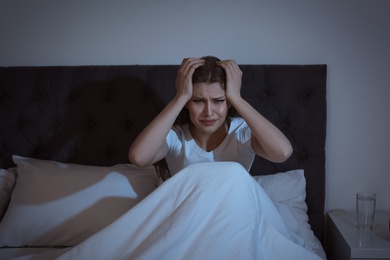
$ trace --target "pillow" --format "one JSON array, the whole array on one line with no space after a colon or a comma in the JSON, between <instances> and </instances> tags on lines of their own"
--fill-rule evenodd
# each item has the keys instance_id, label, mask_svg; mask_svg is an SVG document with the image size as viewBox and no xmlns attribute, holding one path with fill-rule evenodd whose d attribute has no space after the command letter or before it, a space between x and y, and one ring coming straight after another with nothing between
<instances>
[{"instance_id":1,"label":"pillow","mask_svg":"<svg viewBox=\"0 0 390 260\"><path fill-rule=\"evenodd\" d=\"M300 169L268 175L254 176L256 180L269 196L275 205L289 229L303 239L305 244L312 249L316 249L320 248L319 241L314 234L308 221L309 219L307 213L308 208L305 201L306 195L306 182L304 174L304 170Z\"/></svg>"},{"instance_id":2,"label":"pillow","mask_svg":"<svg viewBox=\"0 0 390 260\"><path fill-rule=\"evenodd\" d=\"M6 210L9 201L10 195L14 186L16 178L12 168L11 168L7 170L3 169L0 169L0 220L1 220Z\"/></svg>"},{"instance_id":3,"label":"pillow","mask_svg":"<svg viewBox=\"0 0 390 260\"><path fill-rule=\"evenodd\" d=\"M105 167L70 164L13 156L14 162L17 166L18 178L12 194L9 206L0 225L0 246L4 247L33 246L73 246L81 242L118 218L155 189L157 184L157 175L153 167L140 169L130 164L123 164L110 167Z\"/></svg>"}]
</instances>

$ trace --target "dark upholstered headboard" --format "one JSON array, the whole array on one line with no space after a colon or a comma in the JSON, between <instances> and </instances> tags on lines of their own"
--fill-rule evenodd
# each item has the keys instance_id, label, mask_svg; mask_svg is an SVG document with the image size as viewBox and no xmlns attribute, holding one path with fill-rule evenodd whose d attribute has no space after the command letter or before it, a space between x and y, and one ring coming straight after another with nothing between
<instances>
[{"instance_id":1,"label":"dark upholstered headboard","mask_svg":"<svg viewBox=\"0 0 390 260\"><path fill-rule=\"evenodd\" d=\"M91 165L111 165L119 163L128 163L128 148L137 135L174 95L174 85L178 65L134 65L132 66L75 66L53 67L0 67L0 168L7 168L13 165L11 158L13 154L37 158ZM284 164L276 164L257 158L251 170L252 174L260 175L295 169L304 169L307 183L307 202L309 210L310 223L317 237L322 241L324 224L325 174L326 100L326 65L241 65L243 76L242 96L285 133L292 143L294 150L293 154Z\"/></svg>"}]
</instances>

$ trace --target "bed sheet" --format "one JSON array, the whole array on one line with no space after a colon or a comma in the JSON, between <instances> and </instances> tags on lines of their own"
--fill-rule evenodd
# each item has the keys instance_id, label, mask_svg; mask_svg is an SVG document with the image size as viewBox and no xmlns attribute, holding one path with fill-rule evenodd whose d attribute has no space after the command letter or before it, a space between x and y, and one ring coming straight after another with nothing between
<instances>
[{"instance_id":1,"label":"bed sheet","mask_svg":"<svg viewBox=\"0 0 390 260\"><path fill-rule=\"evenodd\" d=\"M0 260L8 260L14 258L28 258L33 256L34 255L40 255L38 254L60 251L64 250L64 248L63 248L41 247L43 248L0 248ZM323 247L312 250L322 259L326 259L326 254L323 248L321 248ZM60 254L58 253L53 253L56 254Z\"/></svg>"},{"instance_id":2,"label":"bed sheet","mask_svg":"<svg viewBox=\"0 0 390 260\"><path fill-rule=\"evenodd\" d=\"M80 244L70 249L55 250L17 258L20 259L172 259L292 259L291 255L296 259L322 259L297 236L289 231L274 204L264 191L242 166L236 163L221 162L195 164L183 170L164 183L151 194L113 223Z\"/></svg>"}]
</instances>

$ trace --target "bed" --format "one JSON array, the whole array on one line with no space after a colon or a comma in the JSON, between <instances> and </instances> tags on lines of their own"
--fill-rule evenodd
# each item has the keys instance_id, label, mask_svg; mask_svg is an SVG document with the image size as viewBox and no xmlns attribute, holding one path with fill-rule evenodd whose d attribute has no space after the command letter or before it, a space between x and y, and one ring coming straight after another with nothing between
<instances>
[{"instance_id":1,"label":"bed","mask_svg":"<svg viewBox=\"0 0 390 260\"><path fill-rule=\"evenodd\" d=\"M178 192L176 187L184 185L187 172L173 177L160 186L154 167L139 169L129 163L127 155L130 144L141 131L174 95L174 86L178 65L124 65L118 66L59 66L37 67L0 67L0 117L2 122L0 129L0 259L19 257L23 259L49 259L65 255L64 259L75 259L78 254L68 254L72 249L97 251L99 239L115 241L115 247L103 249L107 257L100 253L98 258L104 259L130 244L136 244L133 240L126 245L124 241L130 237L120 230L134 228L131 239L149 236L142 234L154 219L162 216L159 206L169 200L174 193L183 193L185 198L176 199L176 207L193 197L187 192L195 186L201 186L203 179L194 180L197 184ZM319 258L326 258L322 245L324 236L325 160L326 116L326 65L240 65L243 75L242 96L262 114L282 130L292 143L294 153L285 163L272 163L256 157L249 176L233 181L244 185L245 190L236 190L228 174L209 181L231 188L210 194L199 203L208 203L209 198L220 196L232 200L251 189L256 189L252 181L261 187L278 212L288 231L307 248L312 249ZM205 178L222 167L237 169L235 165L196 165L194 170L205 174ZM193 238L183 231L175 242L193 241L189 247L203 238L199 226L194 226L190 233L201 233ZM160 250L171 257L191 259L190 251L179 254L180 249L176 248L169 254L166 246ZM215 236L208 234L207 244L218 243L224 235L218 231ZM202 206L190 213L196 222ZM210 206L209 212L222 204L220 200ZM173 229L178 225L176 221L167 225ZM172 234L171 230L164 225L166 234ZM263 195L259 194L256 203L263 200ZM184 227L191 226L193 222L187 222ZM264 240L272 240L266 234ZM171 214L164 221L169 222ZM218 257L224 256L216 252Z\"/></svg>"}]
</instances>

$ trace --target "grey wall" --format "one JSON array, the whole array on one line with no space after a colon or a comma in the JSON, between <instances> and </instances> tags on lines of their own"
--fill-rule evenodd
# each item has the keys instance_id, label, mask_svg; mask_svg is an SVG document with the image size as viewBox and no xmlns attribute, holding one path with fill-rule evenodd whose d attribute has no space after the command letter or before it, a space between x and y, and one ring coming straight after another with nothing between
<instances>
[{"instance_id":1,"label":"grey wall","mask_svg":"<svg viewBox=\"0 0 390 260\"><path fill-rule=\"evenodd\" d=\"M223 59L232 58L243 64L306 64L319 63L328 65L328 96L327 181L326 210L338 208L354 209L354 196L357 191L373 191L377 193L379 210L390 210L390 139L388 134L390 129L389 117L390 105L390 29L390 0L365 0L327 1L297 0L293 1L227 0L216 1L142 0L127 1L123 0L100 1L92 0L77 1L41 0L0 0L0 66L37 65L101 65L142 64L179 64L183 57L192 56L215 55Z\"/></svg>"}]
</instances>

